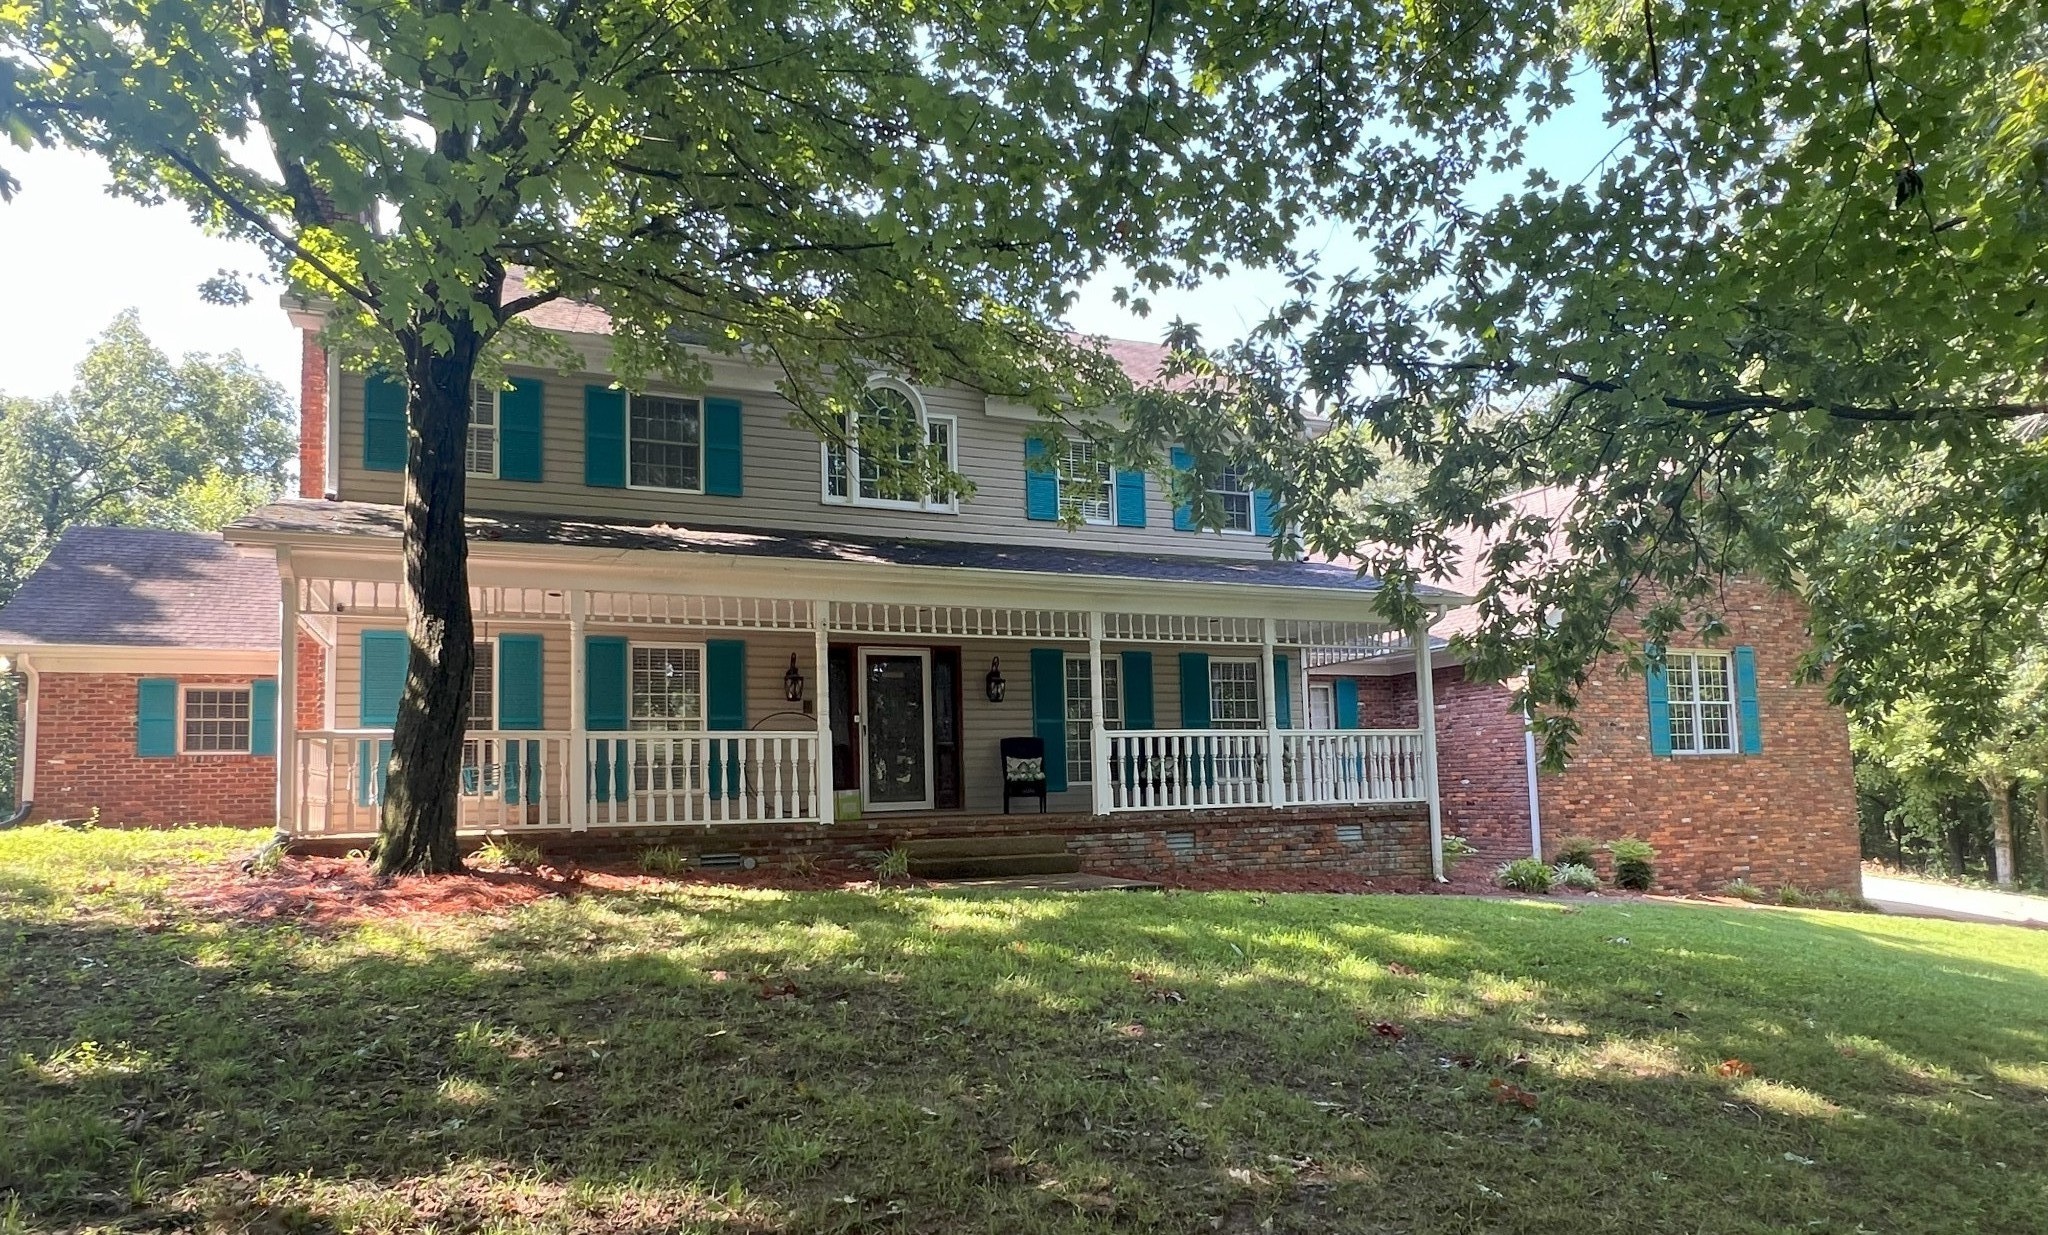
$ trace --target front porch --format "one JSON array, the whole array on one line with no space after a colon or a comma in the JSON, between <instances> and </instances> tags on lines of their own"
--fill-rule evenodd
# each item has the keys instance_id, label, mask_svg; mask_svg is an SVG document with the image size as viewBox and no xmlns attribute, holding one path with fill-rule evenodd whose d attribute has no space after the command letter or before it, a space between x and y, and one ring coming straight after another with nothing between
<instances>
[{"instance_id":1,"label":"front porch","mask_svg":"<svg viewBox=\"0 0 2048 1235\"><path fill-rule=\"evenodd\" d=\"M868 585L900 599L861 598L841 580L837 598L668 590L668 581L565 568L552 588L529 582L557 572L485 563L472 567L480 672L461 778L461 829L471 837L495 831L593 839L695 836L690 847L716 856L828 842L841 850L875 846L891 835L941 836L979 829L1059 830L1082 852L1111 851L1081 837L1143 836L1147 862L1174 860L1192 829L1217 853L1221 828L1254 839L1261 825L1291 828L1289 846L1315 848L1369 839L1346 822L1416 821L1424 865L1434 851L1436 780L1428 674L1420 673L1412 725L1388 728L1310 727L1310 669L1371 657L1383 664L1417 647L1407 633L1358 617L1359 597L1303 597L1269 589L1205 588L1200 608L1167 594L1155 611L1121 607L1088 580L1042 582L975 606L951 603L959 587ZM375 835L404 661L400 588L374 562L298 554L283 584L285 630L279 681L318 684L317 697L280 706L280 824L296 838L346 841ZM1044 758L1046 797L1005 801L1004 740L1033 742Z\"/></svg>"}]
</instances>

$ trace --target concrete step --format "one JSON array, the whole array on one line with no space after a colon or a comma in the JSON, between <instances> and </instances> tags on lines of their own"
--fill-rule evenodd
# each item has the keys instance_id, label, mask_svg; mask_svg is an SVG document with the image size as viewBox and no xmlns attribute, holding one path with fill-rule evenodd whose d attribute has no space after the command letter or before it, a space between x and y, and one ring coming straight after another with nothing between
<instances>
[{"instance_id":1,"label":"concrete step","mask_svg":"<svg viewBox=\"0 0 2048 1235\"><path fill-rule=\"evenodd\" d=\"M1080 871L1081 863L1079 856L1063 853L1033 853L911 858L908 871L912 876L929 879L985 878L1072 873Z\"/></svg>"},{"instance_id":2,"label":"concrete step","mask_svg":"<svg viewBox=\"0 0 2048 1235\"><path fill-rule=\"evenodd\" d=\"M948 858L1032 854L1065 854L1066 840L1058 836L997 833L979 836L935 837L906 841L903 846L914 861L924 858Z\"/></svg>"}]
</instances>

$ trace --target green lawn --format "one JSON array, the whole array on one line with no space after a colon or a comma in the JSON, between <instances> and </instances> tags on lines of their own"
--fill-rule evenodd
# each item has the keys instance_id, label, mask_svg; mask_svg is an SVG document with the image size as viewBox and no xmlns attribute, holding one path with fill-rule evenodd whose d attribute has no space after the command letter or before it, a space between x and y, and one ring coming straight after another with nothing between
<instances>
[{"instance_id":1,"label":"green lawn","mask_svg":"<svg viewBox=\"0 0 2048 1235\"><path fill-rule=\"evenodd\" d=\"M1834 913L1554 901L1206 894L972 895L913 892L794 894L683 886L666 893L547 901L500 915L310 932L194 919L164 896L181 863L246 851L247 834L29 831L0 836L0 1229L483 1231L1786 1231L2043 1231L2048 1213L2048 932Z\"/></svg>"}]
</instances>

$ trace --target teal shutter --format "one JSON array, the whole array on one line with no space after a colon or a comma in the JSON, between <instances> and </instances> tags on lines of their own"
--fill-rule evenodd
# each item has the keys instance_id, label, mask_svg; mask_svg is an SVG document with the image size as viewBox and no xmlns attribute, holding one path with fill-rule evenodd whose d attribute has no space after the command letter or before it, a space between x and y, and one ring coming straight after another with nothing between
<instances>
[{"instance_id":1,"label":"teal shutter","mask_svg":"<svg viewBox=\"0 0 2048 1235\"><path fill-rule=\"evenodd\" d=\"M1332 696L1335 727L1341 729L1357 729L1361 727L1360 716L1359 684L1357 678L1337 678L1333 684Z\"/></svg>"},{"instance_id":2,"label":"teal shutter","mask_svg":"<svg viewBox=\"0 0 2048 1235\"><path fill-rule=\"evenodd\" d=\"M358 726L365 728L382 728L394 726L409 667L410 643L404 630L364 630L359 635L359 693ZM359 804L372 805L381 802L391 751L390 740L365 740L359 743L357 767L362 770L357 790Z\"/></svg>"},{"instance_id":3,"label":"teal shutter","mask_svg":"<svg viewBox=\"0 0 2048 1235\"><path fill-rule=\"evenodd\" d=\"M1119 469L1114 472L1116 519L1118 527L1143 528L1147 525L1145 472Z\"/></svg>"},{"instance_id":4,"label":"teal shutter","mask_svg":"<svg viewBox=\"0 0 2048 1235\"><path fill-rule=\"evenodd\" d=\"M178 682L171 678L145 678L138 681L136 735L136 752L138 757L149 758L176 757L178 744Z\"/></svg>"},{"instance_id":5,"label":"teal shutter","mask_svg":"<svg viewBox=\"0 0 2048 1235\"><path fill-rule=\"evenodd\" d=\"M1754 648L1747 646L1738 646L1731 650L1739 713L1739 742L1741 752L1746 755L1760 754L1762 749Z\"/></svg>"},{"instance_id":6,"label":"teal shutter","mask_svg":"<svg viewBox=\"0 0 2048 1235\"><path fill-rule=\"evenodd\" d=\"M543 430L544 382L535 378L513 378L499 397L499 475L502 480L540 482L543 478Z\"/></svg>"},{"instance_id":7,"label":"teal shutter","mask_svg":"<svg viewBox=\"0 0 2048 1235\"><path fill-rule=\"evenodd\" d=\"M1256 535L1268 537L1273 536L1275 529L1275 497L1270 491L1258 490L1253 493L1253 530Z\"/></svg>"},{"instance_id":8,"label":"teal shutter","mask_svg":"<svg viewBox=\"0 0 2048 1235\"><path fill-rule=\"evenodd\" d=\"M1173 528L1179 531L1196 531L1196 525L1193 506L1176 502L1173 512ZM1192 455L1182 446L1173 446L1170 453L1171 465L1177 475L1183 475L1192 469Z\"/></svg>"},{"instance_id":9,"label":"teal shutter","mask_svg":"<svg viewBox=\"0 0 2048 1235\"><path fill-rule=\"evenodd\" d=\"M374 471L404 471L407 455L406 386L381 372L372 372L364 378L364 469Z\"/></svg>"},{"instance_id":10,"label":"teal shutter","mask_svg":"<svg viewBox=\"0 0 2048 1235\"><path fill-rule=\"evenodd\" d=\"M251 755L272 756L276 755L278 736L278 681L274 678L259 678L250 683Z\"/></svg>"},{"instance_id":11,"label":"teal shutter","mask_svg":"<svg viewBox=\"0 0 2048 1235\"><path fill-rule=\"evenodd\" d=\"M1059 648L1033 648L1030 653L1033 731L1044 743L1044 765L1049 791L1060 792L1068 789L1068 771L1066 758L1065 671L1065 653Z\"/></svg>"},{"instance_id":12,"label":"teal shutter","mask_svg":"<svg viewBox=\"0 0 2048 1235\"><path fill-rule=\"evenodd\" d=\"M616 733L629 728L629 656L627 639L609 636L586 636L584 651L585 723L592 733ZM593 741L592 787L595 801L624 800L630 793L630 753L624 741L600 739Z\"/></svg>"},{"instance_id":13,"label":"teal shutter","mask_svg":"<svg viewBox=\"0 0 2048 1235\"><path fill-rule=\"evenodd\" d=\"M1659 657L1646 664L1646 686L1649 721L1650 744L1653 755L1667 756L1672 754L1672 741L1667 672L1663 660Z\"/></svg>"},{"instance_id":14,"label":"teal shutter","mask_svg":"<svg viewBox=\"0 0 2048 1235\"><path fill-rule=\"evenodd\" d=\"M1204 729L1210 726L1210 690L1209 657L1206 653L1182 652L1179 658L1181 681L1181 727L1188 729Z\"/></svg>"},{"instance_id":15,"label":"teal shutter","mask_svg":"<svg viewBox=\"0 0 2048 1235\"><path fill-rule=\"evenodd\" d=\"M1275 708L1276 727L1283 729L1292 728L1291 709L1291 683L1289 673L1289 657L1277 653L1274 657Z\"/></svg>"},{"instance_id":16,"label":"teal shutter","mask_svg":"<svg viewBox=\"0 0 2048 1235\"><path fill-rule=\"evenodd\" d=\"M536 634L503 634L497 639L497 728L504 730L538 730L544 728L544 638Z\"/></svg>"},{"instance_id":17,"label":"teal shutter","mask_svg":"<svg viewBox=\"0 0 2048 1235\"><path fill-rule=\"evenodd\" d=\"M740 401L729 398L707 398L704 402L704 490L707 495L735 497L743 496L743 413Z\"/></svg>"},{"instance_id":18,"label":"teal shutter","mask_svg":"<svg viewBox=\"0 0 2048 1235\"><path fill-rule=\"evenodd\" d=\"M1147 730L1155 727L1153 658L1151 651L1129 650L1121 654L1122 675L1120 685L1124 729Z\"/></svg>"},{"instance_id":19,"label":"teal shutter","mask_svg":"<svg viewBox=\"0 0 2048 1235\"><path fill-rule=\"evenodd\" d=\"M626 393L616 388L591 385L585 388L584 479L587 487L623 488L626 484Z\"/></svg>"},{"instance_id":20,"label":"teal shutter","mask_svg":"<svg viewBox=\"0 0 2048 1235\"><path fill-rule=\"evenodd\" d=\"M747 726L746 643L740 640L709 640L705 650L705 712L707 729L719 731L744 730ZM743 780L738 742L714 742L709 771L709 794L716 798L722 790L727 798L740 797Z\"/></svg>"},{"instance_id":21,"label":"teal shutter","mask_svg":"<svg viewBox=\"0 0 2048 1235\"><path fill-rule=\"evenodd\" d=\"M1058 478L1048 454L1048 449L1044 441L1029 438L1025 443L1025 499L1027 519L1035 521L1056 521L1059 516Z\"/></svg>"}]
</instances>

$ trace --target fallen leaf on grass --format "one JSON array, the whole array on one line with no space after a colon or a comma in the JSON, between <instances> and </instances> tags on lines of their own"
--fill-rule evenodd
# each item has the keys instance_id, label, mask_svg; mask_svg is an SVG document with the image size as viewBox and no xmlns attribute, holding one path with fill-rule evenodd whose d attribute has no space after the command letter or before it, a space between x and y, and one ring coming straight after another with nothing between
<instances>
[{"instance_id":1,"label":"fallen leaf on grass","mask_svg":"<svg viewBox=\"0 0 2048 1235\"><path fill-rule=\"evenodd\" d=\"M1725 1078L1751 1077L1755 1075L1755 1069L1753 1065L1739 1058L1728 1058L1718 1064L1715 1069L1716 1074Z\"/></svg>"},{"instance_id":2,"label":"fallen leaf on grass","mask_svg":"<svg viewBox=\"0 0 2048 1235\"><path fill-rule=\"evenodd\" d=\"M1394 1022L1382 1020L1372 1023L1371 1029L1375 1036L1392 1041L1398 1041L1405 1037L1406 1031L1404 1027Z\"/></svg>"},{"instance_id":3,"label":"fallen leaf on grass","mask_svg":"<svg viewBox=\"0 0 2048 1235\"><path fill-rule=\"evenodd\" d=\"M757 992L757 997L765 1001L795 1000L801 992L799 987L792 981L784 980L780 982L763 983Z\"/></svg>"},{"instance_id":4,"label":"fallen leaf on grass","mask_svg":"<svg viewBox=\"0 0 2048 1235\"><path fill-rule=\"evenodd\" d=\"M1123 1037L1131 1039L1143 1038L1146 1033L1145 1027L1137 1022L1119 1027L1118 1033Z\"/></svg>"},{"instance_id":5,"label":"fallen leaf on grass","mask_svg":"<svg viewBox=\"0 0 2048 1235\"><path fill-rule=\"evenodd\" d=\"M1495 1078L1489 1081L1489 1089L1492 1093L1496 1103L1501 1105L1516 1104L1528 1110L1535 1110L1539 1100L1537 1094L1500 1078Z\"/></svg>"},{"instance_id":6,"label":"fallen leaf on grass","mask_svg":"<svg viewBox=\"0 0 2048 1235\"><path fill-rule=\"evenodd\" d=\"M1186 1000L1183 994L1177 990L1169 988L1154 988L1148 992L1147 998L1154 1002L1172 1004L1184 1004Z\"/></svg>"},{"instance_id":7,"label":"fallen leaf on grass","mask_svg":"<svg viewBox=\"0 0 2048 1235\"><path fill-rule=\"evenodd\" d=\"M1386 967L1389 973L1396 976L1417 976L1419 971L1408 965L1397 961L1388 963Z\"/></svg>"}]
</instances>

